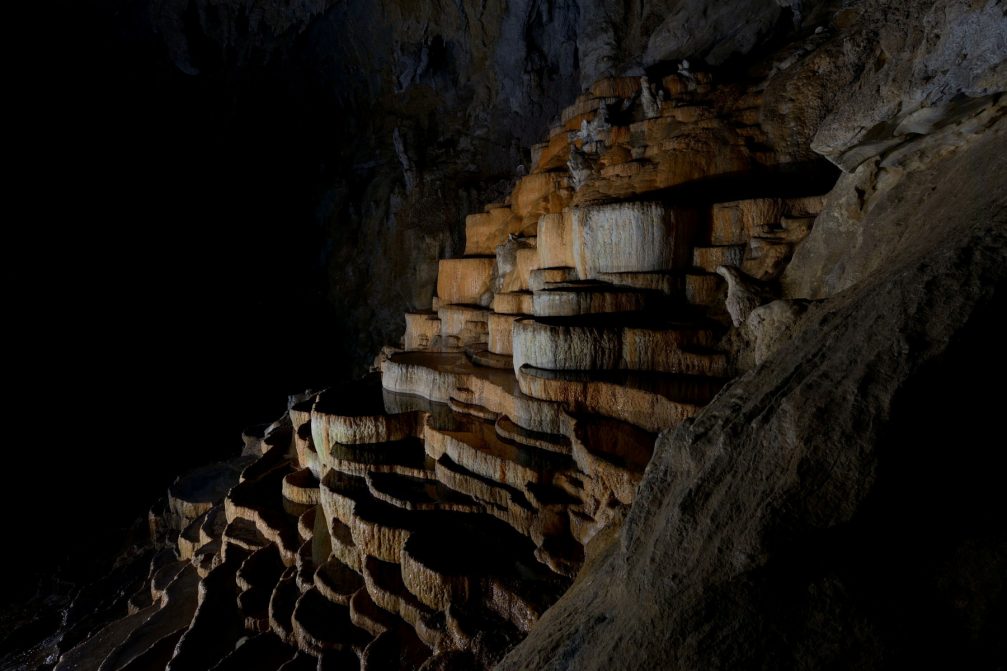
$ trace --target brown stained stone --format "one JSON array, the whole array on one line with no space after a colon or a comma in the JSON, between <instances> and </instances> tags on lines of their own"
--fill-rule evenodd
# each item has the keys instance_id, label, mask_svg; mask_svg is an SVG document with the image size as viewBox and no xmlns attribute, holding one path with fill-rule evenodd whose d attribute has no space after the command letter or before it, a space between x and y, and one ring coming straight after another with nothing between
<instances>
[{"instance_id":1,"label":"brown stained stone","mask_svg":"<svg viewBox=\"0 0 1007 671\"><path fill-rule=\"evenodd\" d=\"M253 522L243 518L237 518L226 526L222 538L225 545L233 545L252 552L265 547L270 544Z\"/></svg>"},{"instance_id":2,"label":"brown stained stone","mask_svg":"<svg viewBox=\"0 0 1007 671\"><path fill-rule=\"evenodd\" d=\"M334 556L328 558L325 562L319 565L313 576L314 587L329 601L347 606L353 594L363 587L363 580L360 574Z\"/></svg>"},{"instance_id":3,"label":"brown stained stone","mask_svg":"<svg viewBox=\"0 0 1007 671\"><path fill-rule=\"evenodd\" d=\"M297 520L297 528L299 536L304 542L312 539L315 533L316 515L319 509L319 505L315 505L303 513Z\"/></svg>"},{"instance_id":4,"label":"brown stained stone","mask_svg":"<svg viewBox=\"0 0 1007 671\"><path fill-rule=\"evenodd\" d=\"M710 245L733 245L746 243L760 228L775 225L783 215L784 205L780 199L753 199L715 204L712 209L712 223L710 233Z\"/></svg>"},{"instance_id":5,"label":"brown stained stone","mask_svg":"<svg viewBox=\"0 0 1007 671\"><path fill-rule=\"evenodd\" d=\"M624 505L632 504L637 486L652 455L656 434L619 420L599 417L577 419L572 439L573 457L580 471L586 475L585 482L593 485L585 491L588 496L600 501L606 501L611 495Z\"/></svg>"},{"instance_id":6,"label":"brown stained stone","mask_svg":"<svg viewBox=\"0 0 1007 671\"><path fill-rule=\"evenodd\" d=\"M331 538L331 550L334 557L358 573L362 571L363 561L362 554L353 541L352 533L349 527L337 518L329 518L329 523Z\"/></svg>"},{"instance_id":7,"label":"brown stained stone","mask_svg":"<svg viewBox=\"0 0 1007 671\"><path fill-rule=\"evenodd\" d=\"M441 333L441 324L440 320L435 312L416 312L405 314L406 329L403 342L404 350L420 350L429 349L435 346Z\"/></svg>"},{"instance_id":8,"label":"brown stained stone","mask_svg":"<svg viewBox=\"0 0 1007 671\"><path fill-rule=\"evenodd\" d=\"M415 434L418 418L414 413L390 414L386 412L382 388L377 376L369 376L360 381L334 388L320 394L312 410L311 420L313 441L319 456L320 467L324 469L326 465L326 456L335 444L373 443L400 440Z\"/></svg>"},{"instance_id":9,"label":"brown stained stone","mask_svg":"<svg viewBox=\"0 0 1007 671\"><path fill-rule=\"evenodd\" d=\"M395 629L385 631L374 638L361 653L361 670L374 671L409 671L419 668L432 652L417 636L414 630L407 626L400 626Z\"/></svg>"},{"instance_id":10,"label":"brown stained stone","mask_svg":"<svg viewBox=\"0 0 1007 671\"><path fill-rule=\"evenodd\" d=\"M748 171L757 165L771 165L776 163L776 157L771 153L750 152L744 138L734 130L726 127L700 128L698 123L685 125L687 132L678 136L661 135L670 131L656 123L649 128L644 126L642 135L630 139L633 144L650 140L656 143L650 146L642 145L643 151L640 159L600 169L600 179L592 180L577 192L572 205L607 199L626 199L635 197L642 193L673 187L719 175L729 175Z\"/></svg>"},{"instance_id":11,"label":"brown stained stone","mask_svg":"<svg viewBox=\"0 0 1007 671\"><path fill-rule=\"evenodd\" d=\"M488 334L487 342L489 351L497 354L508 355L512 355L512 350L511 346L512 340L512 325L517 316L513 314L507 314L493 313L488 316L487 324Z\"/></svg>"},{"instance_id":12,"label":"brown stained stone","mask_svg":"<svg viewBox=\"0 0 1007 671\"><path fill-rule=\"evenodd\" d=\"M513 370L513 364L512 356L508 354L498 354L478 346L466 348L465 353L468 359L477 366L488 368L496 368L502 370ZM496 417L496 413L486 410L485 413L486 418L491 416ZM450 404L452 399L448 399Z\"/></svg>"},{"instance_id":13,"label":"brown stained stone","mask_svg":"<svg viewBox=\"0 0 1007 671\"><path fill-rule=\"evenodd\" d=\"M515 370L526 364L539 368L555 370L612 370L619 369L675 373L723 375L723 357L715 353L706 354L700 350L715 344L718 328L713 324L703 324L685 321L679 322L606 315L521 319L514 323L514 362Z\"/></svg>"},{"instance_id":14,"label":"brown stained stone","mask_svg":"<svg viewBox=\"0 0 1007 671\"><path fill-rule=\"evenodd\" d=\"M209 511L203 513L183 528L179 534L177 541L179 559L184 560L190 559L198 548L203 544L201 537L201 530L204 522Z\"/></svg>"},{"instance_id":15,"label":"brown stained stone","mask_svg":"<svg viewBox=\"0 0 1007 671\"><path fill-rule=\"evenodd\" d=\"M420 396L445 404L452 397L480 406L498 414L505 414L524 427L545 432L557 433L561 424L559 406L530 398L522 394L512 371L474 366L463 354L443 353L399 353L391 356L383 364L382 384L392 391ZM461 389L468 390L461 399L459 393Z\"/></svg>"},{"instance_id":16,"label":"brown stained stone","mask_svg":"<svg viewBox=\"0 0 1007 671\"><path fill-rule=\"evenodd\" d=\"M292 613L300 594L295 578L296 568L288 567L284 572L274 588L269 601L268 610L268 615L270 630L286 644L296 646L291 620Z\"/></svg>"},{"instance_id":17,"label":"brown stained stone","mask_svg":"<svg viewBox=\"0 0 1007 671\"><path fill-rule=\"evenodd\" d=\"M219 504L208 511L200 528L200 545L205 544L220 539L227 524L226 513L223 504Z\"/></svg>"},{"instance_id":18,"label":"brown stained stone","mask_svg":"<svg viewBox=\"0 0 1007 671\"><path fill-rule=\"evenodd\" d=\"M521 174L508 197L465 219L465 257L440 260L432 309L407 313L401 349L388 346L375 360L376 375L295 401L284 418L246 436L246 452L256 458L218 508L195 487L173 486L170 505L179 529L178 553L208 580L235 568L237 618L248 630L276 632L245 643L285 651L286 667L343 668L392 668L488 668L528 633L548 652L567 644L558 638L543 642L533 628L584 567L578 597L597 612L605 608L582 594L600 562L619 549L618 526L657 490L645 480L658 432L679 437L706 419L700 412L733 372L726 349L725 284L714 272L724 265L766 282L780 278L796 251L804 285L817 286L805 237L821 247L821 222L860 215L854 193L826 210L823 196L791 197L810 191L798 165L776 172L783 158L764 124L763 89L734 81L713 88L709 73L683 68L642 93L640 77L602 79L561 112L548 140L533 148L531 174ZM897 178L879 168L848 177L865 193ZM644 629L616 638L612 646L657 640ZM151 579L158 599L175 575L170 567ZM169 632L133 660L153 659L176 632ZM676 479L690 469L677 454ZM757 357L766 366L785 348ZM559 630L568 630L577 613L565 615ZM648 96L662 89L666 96L656 105ZM603 631L608 612L591 626ZM651 613L639 597L639 612ZM557 668L571 663L549 658ZM779 331L796 338L797 328Z\"/></svg>"},{"instance_id":19,"label":"brown stained stone","mask_svg":"<svg viewBox=\"0 0 1007 671\"><path fill-rule=\"evenodd\" d=\"M368 632L375 637L396 626L400 619L395 615L377 605L371 597L366 587L362 587L353 594L349 602L350 618L354 625Z\"/></svg>"},{"instance_id":20,"label":"brown stained stone","mask_svg":"<svg viewBox=\"0 0 1007 671\"><path fill-rule=\"evenodd\" d=\"M439 263L437 294L442 304L482 305L488 306L492 298L491 288L496 259L488 257L471 257L452 259L442 259Z\"/></svg>"},{"instance_id":21,"label":"brown stained stone","mask_svg":"<svg viewBox=\"0 0 1007 671\"><path fill-rule=\"evenodd\" d=\"M616 145L607 149L599 156L598 165L599 169L604 169L608 167L622 164L628 162L632 159L632 153L630 149L622 145Z\"/></svg>"},{"instance_id":22,"label":"brown stained stone","mask_svg":"<svg viewBox=\"0 0 1007 671\"><path fill-rule=\"evenodd\" d=\"M547 141L540 145L541 150L537 158L533 163L535 171L552 171L566 169L570 156L571 144L569 140L569 133L559 132L550 136Z\"/></svg>"},{"instance_id":23,"label":"brown stained stone","mask_svg":"<svg viewBox=\"0 0 1007 671\"><path fill-rule=\"evenodd\" d=\"M535 510L524 493L520 490L471 472L455 463L446 455L442 455L437 462L436 468L437 478L452 490L462 493L484 504L486 512L506 522L523 534L530 534L530 529L534 522Z\"/></svg>"},{"instance_id":24,"label":"brown stained stone","mask_svg":"<svg viewBox=\"0 0 1007 671\"><path fill-rule=\"evenodd\" d=\"M254 457L240 457L229 461L213 464L196 469L176 479L167 492L170 511L187 524L205 513L224 497L229 489L237 483L242 470L253 461Z\"/></svg>"},{"instance_id":25,"label":"brown stained stone","mask_svg":"<svg viewBox=\"0 0 1007 671\"><path fill-rule=\"evenodd\" d=\"M367 590L376 605L386 611L397 615L404 621L416 629L421 622L434 616L435 612L417 599L403 584L400 566L396 563L384 562L373 557L367 557L364 567L364 577ZM435 648L440 646L427 640L427 644Z\"/></svg>"},{"instance_id":26,"label":"brown stained stone","mask_svg":"<svg viewBox=\"0 0 1007 671\"><path fill-rule=\"evenodd\" d=\"M476 404L466 402L459 400L455 397L451 397L448 401L448 407L456 414L470 416L488 421L495 421L498 415L491 411ZM468 354L470 359L477 365L482 365L481 362L485 357L484 352L473 352ZM460 396L465 396L464 390L458 390Z\"/></svg>"},{"instance_id":27,"label":"brown stained stone","mask_svg":"<svg viewBox=\"0 0 1007 671\"><path fill-rule=\"evenodd\" d=\"M724 265L740 266L745 257L747 246L741 244L737 245L706 246L704 247L698 246L694 248L692 264L695 267L711 273L715 272L717 266Z\"/></svg>"},{"instance_id":28,"label":"brown stained stone","mask_svg":"<svg viewBox=\"0 0 1007 671\"><path fill-rule=\"evenodd\" d=\"M536 238L532 237L511 238L497 248L494 285L494 293L512 293L528 290L528 280L530 273L538 266L538 255L536 247Z\"/></svg>"},{"instance_id":29,"label":"brown stained stone","mask_svg":"<svg viewBox=\"0 0 1007 671\"><path fill-rule=\"evenodd\" d=\"M534 557L534 547L531 542L496 520L469 516L451 518L444 524L419 531L410 538L402 552L401 574L405 586L421 601L435 610L444 610L451 607L490 609L494 582L506 585L515 595L538 591L543 599L557 598L565 581L541 565Z\"/></svg>"},{"instance_id":30,"label":"brown stained stone","mask_svg":"<svg viewBox=\"0 0 1007 671\"><path fill-rule=\"evenodd\" d=\"M526 487L530 483L547 482L553 472L565 466L563 458L559 455L508 441L497 434L493 423L474 418L466 419L459 418L441 429L428 425L425 446L430 458L436 460L445 454L455 463L476 474L519 489Z\"/></svg>"},{"instance_id":31,"label":"brown stained stone","mask_svg":"<svg viewBox=\"0 0 1007 671\"><path fill-rule=\"evenodd\" d=\"M319 467L319 463L317 451L314 444L311 431L310 414L310 409L307 414L308 420L301 424L294 433L294 449L298 466L309 470L318 478Z\"/></svg>"},{"instance_id":32,"label":"brown stained stone","mask_svg":"<svg viewBox=\"0 0 1007 671\"><path fill-rule=\"evenodd\" d=\"M597 81L592 84L590 88L591 95L597 98L607 98L612 97L626 99L632 98L636 96L640 89L640 77L608 77Z\"/></svg>"},{"instance_id":33,"label":"brown stained stone","mask_svg":"<svg viewBox=\"0 0 1007 671\"><path fill-rule=\"evenodd\" d=\"M511 196L511 208L515 216L526 222L530 219L537 221L538 215L559 212L569 203L571 191L568 187L568 172L542 172L529 175L521 179L515 187ZM576 127L581 126L577 120Z\"/></svg>"},{"instance_id":34,"label":"brown stained stone","mask_svg":"<svg viewBox=\"0 0 1007 671\"><path fill-rule=\"evenodd\" d=\"M642 311L654 302L650 294L636 290L600 285L589 285L580 287L569 287L547 288L533 293L533 315L538 316L570 316L603 313Z\"/></svg>"},{"instance_id":35,"label":"brown stained stone","mask_svg":"<svg viewBox=\"0 0 1007 671\"><path fill-rule=\"evenodd\" d=\"M719 378L654 374L613 373L570 371L552 371L525 366L518 373L523 391L528 395L563 404L572 409L578 407L585 411L616 418L654 432L677 426L685 419L697 413L701 407L701 401L682 400L680 383L694 377L703 386L708 378L712 385L723 384Z\"/></svg>"},{"instance_id":36,"label":"brown stained stone","mask_svg":"<svg viewBox=\"0 0 1007 671\"><path fill-rule=\"evenodd\" d=\"M521 219L515 216L509 207L496 207L481 213L467 215L465 225L466 237L465 256L494 255L497 246L506 241L509 234L520 233Z\"/></svg>"},{"instance_id":37,"label":"brown stained stone","mask_svg":"<svg viewBox=\"0 0 1007 671\"><path fill-rule=\"evenodd\" d=\"M449 351L476 342L485 342L487 337L487 322L490 311L482 306L448 304L440 306L437 311L440 328L439 348Z\"/></svg>"},{"instance_id":38,"label":"brown stained stone","mask_svg":"<svg viewBox=\"0 0 1007 671\"><path fill-rule=\"evenodd\" d=\"M321 504L327 520L337 519L344 525L348 524L352 516L354 504L359 501L369 498L366 482L362 476L352 475L330 468L320 486ZM333 533L334 540L337 534Z\"/></svg>"},{"instance_id":39,"label":"brown stained stone","mask_svg":"<svg viewBox=\"0 0 1007 671\"><path fill-rule=\"evenodd\" d=\"M683 279L680 273L672 271L652 271L648 272L629 272L597 273L596 279L616 286L657 292L667 296L679 294L683 288Z\"/></svg>"},{"instance_id":40,"label":"brown stained stone","mask_svg":"<svg viewBox=\"0 0 1007 671\"><path fill-rule=\"evenodd\" d=\"M187 565L185 561L173 561L165 564L154 571L150 581L150 593L154 602L160 601L164 596L165 590L186 567Z\"/></svg>"},{"instance_id":41,"label":"brown stained stone","mask_svg":"<svg viewBox=\"0 0 1007 671\"><path fill-rule=\"evenodd\" d=\"M271 593L286 569L274 545L268 545L251 553L246 557L237 571L235 577L236 584L240 590L245 591L256 589L267 590L267 594Z\"/></svg>"},{"instance_id":42,"label":"brown stained stone","mask_svg":"<svg viewBox=\"0 0 1007 671\"><path fill-rule=\"evenodd\" d=\"M299 549L296 557L295 566L296 571L295 578L299 591L302 593L313 586L316 567L312 550L313 543L309 540L302 544Z\"/></svg>"},{"instance_id":43,"label":"brown stained stone","mask_svg":"<svg viewBox=\"0 0 1007 671\"><path fill-rule=\"evenodd\" d=\"M286 501L281 493L283 480L289 471L289 465L281 468L275 468L255 480L247 480L232 488L225 500L225 509L230 524L239 519L251 522L265 540L277 544L285 563L289 566L294 564L301 542L297 529L297 517L311 506L304 506L294 514L289 513L285 508Z\"/></svg>"},{"instance_id":44,"label":"brown stained stone","mask_svg":"<svg viewBox=\"0 0 1007 671\"><path fill-rule=\"evenodd\" d=\"M318 480L309 469L305 468L288 474L283 478L281 491L285 499L291 502L307 506L315 506L319 503Z\"/></svg>"},{"instance_id":45,"label":"brown stained stone","mask_svg":"<svg viewBox=\"0 0 1007 671\"><path fill-rule=\"evenodd\" d=\"M505 415L500 415L495 423L495 429L500 438L531 447L561 454L570 454L570 440L565 436L528 430L518 425Z\"/></svg>"},{"instance_id":46,"label":"brown stained stone","mask_svg":"<svg viewBox=\"0 0 1007 671\"><path fill-rule=\"evenodd\" d=\"M563 109L560 116L560 122L565 125L572 119L598 110L600 106L606 102L605 99L593 95L585 94L577 97L572 104Z\"/></svg>"},{"instance_id":47,"label":"brown stained stone","mask_svg":"<svg viewBox=\"0 0 1007 671\"><path fill-rule=\"evenodd\" d=\"M532 314L532 295L530 291L521 291L510 293L496 293L490 306L494 313L505 315L528 314ZM532 275L536 272L532 270Z\"/></svg>"},{"instance_id":48,"label":"brown stained stone","mask_svg":"<svg viewBox=\"0 0 1007 671\"><path fill-rule=\"evenodd\" d=\"M482 512L484 507L470 497L451 489L436 479L418 478L386 473L368 473L366 479L370 492L375 499L406 510L455 512L472 514Z\"/></svg>"},{"instance_id":49,"label":"brown stained stone","mask_svg":"<svg viewBox=\"0 0 1007 671\"><path fill-rule=\"evenodd\" d=\"M711 307L723 305L726 297L727 286L723 279L715 273L699 272L690 272L685 275L685 292L686 300L691 304Z\"/></svg>"},{"instance_id":50,"label":"brown stained stone","mask_svg":"<svg viewBox=\"0 0 1007 671\"><path fill-rule=\"evenodd\" d=\"M540 291L547 288L554 288L558 285L565 285L568 283L577 281L579 277L577 273L577 269L571 266L560 266L556 267L545 267L536 269L531 272L529 276L529 286L532 291ZM525 314L531 314L533 310L528 310Z\"/></svg>"},{"instance_id":51,"label":"brown stained stone","mask_svg":"<svg viewBox=\"0 0 1007 671\"><path fill-rule=\"evenodd\" d=\"M536 245L538 257L538 268L573 267L574 263L571 217L560 214L544 214L538 220Z\"/></svg>"},{"instance_id":52,"label":"brown stained stone","mask_svg":"<svg viewBox=\"0 0 1007 671\"><path fill-rule=\"evenodd\" d=\"M215 540L200 547L193 556L191 563L195 567L200 578L205 578L213 569L234 556L239 556L245 552L245 548L240 548L233 546L224 547L223 543L219 540Z\"/></svg>"},{"instance_id":53,"label":"brown stained stone","mask_svg":"<svg viewBox=\"0 0 1007 671\"><path fill-rule=\"evenodd\" d=\"M334 444L325 460L325 465L344 474L362 477L371 472L384 472L419 477L424 477L433 467L426 459L421 439L408 438L397 442L351 445Z\"/></svg>"},{"instance_id":54,"label":"brown stained stone","mask_svg":"<svg viewBox=\"0 0 1007 671\"><path fill-rule=\"evenodd\" d=\"M753 238L750 242L750 254L739 267L747 275L759 281L768 281L775 280L783 273L793 254L793 245L788 242L783 242L771 239Z\"/></svg>"},{"instance_id":55,"label":"brown stained stone","mask_svg":"<svg viewBox=\"0 0 1007 671\"><path fill-rule=\"evenodd\" d=\"M785 199L783 207L786 217L793 218L812 218L816 217L821 213L825 206L827 194L820 195Z\"/></svg>"},{"instance_id":56,"label":"brown stained stone","mask_svg":"<svg viewBox=\"0 0 1007 671\"><path fill-rule=\"evenodd\" d=\"M310 588L299 597L291 615L291 620L294 637L301 651L316 656L327 650L362 651L371 638L369 633L357 627L351 622L349 609L347 605L330 601L318 589Z\"/></svg>"},{"instance_id":57,"label":"brown stained stone","mask_svg":"<svg viewBox=\"0 0 1007 671\"><path fill-rule=\"evenodd\" d=\"M393 562L398 561L402 547L419 522L419 512L407 511L395 506L373 499L356 503L349 524L354 543L363 554L372 556L384 561Z\"/></svg>"},{"instance_id":58,"label":"brown stained stone","mask_svg":"<svg viewBox=\"0 0 1007 671\"><path fill-rule=\"evenodd\" d=\"M297 435L297 431L306 424L310 422L311 411L318 394L312 394L292 405L288 410L288 414L294 434L294 440L296 441Z\"/></svg>"}]
</instances>

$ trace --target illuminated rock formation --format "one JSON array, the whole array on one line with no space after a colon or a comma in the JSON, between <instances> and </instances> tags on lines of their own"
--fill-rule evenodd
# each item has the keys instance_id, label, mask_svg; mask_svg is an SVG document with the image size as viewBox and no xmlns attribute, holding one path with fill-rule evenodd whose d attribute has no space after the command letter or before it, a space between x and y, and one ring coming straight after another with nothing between
<instances>
[{"instance_id":1,"label":"illuminated rock formation","mask_svg":"<svg viewBox=\"0 0 1007 671\"><path fill-rule=\"evenodd\" d=\"M169 649L171 670L237 666L250 654L294 666L385 668L390 659L405 668L462 668L491 665L527 634L541 615L571 586L600 531L617 527L632 502L658 436L700 411L732 374L727 354L717 346L727 327L724 284L714 272L721 263L739 267L765 280L778 276L822 205L820 181L771 176L777 160L771 151L748 149L759 128L737 121L758 112L759 97L718 91L701 71L690 82L675 74L643 90L637 77L599 81L563 115L530 174L519 179L508 201L467 217L465 256L440 260L436 297L429 310L407 314L401 347L384 348L371 376L299 399L260 437L249 437L241 460L200 470L179 480L169 494L170 525L178 531L173 577L132 620L109 627L106 668L119 668L125 658ZM744 180L715 189L670 189L758 168L768 173L750 199ZM591 161L575 190L567 166L572 151ZM113 644L111 637L131 628L126 640Z\"/></svg>"},{"instance_id":2,"label":"illuminated rock formation","mask_svg":"<svg viewBox=\"0 0 1007 671\"><path fill-rule=\"evenodd\" d=\"M734 603L756 604L738 567L759 566L770 542L757 534L822 528L855 510L856 487L876 476L852 427L862 414L873 420L917 361L893 369L882 355L893 341L906 353L918 345L887 292L904 294L899 304L931 314L938 311L916 288L927 279L925 264L898 266L883 291L842 294L834 305L842 320L802 299L825 299L869 276L897 242L867 249L872 230L853 230L874 205L893 239L918 191L886 202L886 190L927 161L946 160L987 128L1002 148L1003 104L998 96L947 120L940 133L869 163L857 160L900 146L891 137L839 147L840 119L816 142L850 172L830 195L837 173L809 153L816 113L781 101L776 78L786 67L775 61L721 84L705 69L684 64L662 78L610 77L596 82L562 113L505 200L466 217L464 254L440 260L434 300L404 317L404 338L379 352L369 376L301 397L262 436L247 435L245 456L180 478L155 526L174 530L132 612L65 654L58 668L317 669L619 668L659 666L654 654L682 653L688 668L708 668L721 646L746 662L741 644L697 642L688 617L731 635ZM956 258L931 258L937 268L969 266L966 243L983 237L961 224L962 240L940 248ZM820 233L822 223L850 239L857 253L823 270L821 260L840 254ZM955 295L949 271L934 283L945 302L968 314L966 299ZM833 501L795 510L781 493ZM831 360L822 353L831 328L845 344ZM826 38L816 33L790 53L808 54ZM762 644L757 621L742 630L748 645ZM909 116L909 133L933 130L923 117ZM843 488L829 478L846 466L856 471ZM793 360L776 356L788 338L795 338ZM805 515L789 526L767 522L786 514ZM805 423L795 419L806 405L818 413ZM786 487L804 477L813 482L796 493ZM791 126L780 121L783 108L794 111ZM976 273L995 267L988 252ZM761 366L725 389L739 371ZM882 400L864 411L861 395ZM780 574L804 567L797 557ZM849 344L863 335L864 354ZM755 605L736 616L755 619ZM647 598L652 585L664 601Z\"/></svg>"}]
</instances>

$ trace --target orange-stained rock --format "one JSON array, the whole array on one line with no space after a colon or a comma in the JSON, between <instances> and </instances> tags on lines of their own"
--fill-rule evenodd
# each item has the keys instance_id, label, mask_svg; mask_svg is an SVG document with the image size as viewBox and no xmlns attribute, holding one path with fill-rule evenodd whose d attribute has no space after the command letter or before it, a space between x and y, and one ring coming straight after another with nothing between
<instances>
[{"instance_id":1,"label":"orange-stained rock","mask_svg":"<svg viewBox=\"0 0 1007 671\"><path fill-rule=\"evenodd\" d=\"M525 177L520 180L512 193L511 200L511 208L515 216L526 222L530 219L537 221L538 215L561 212L568 202L572 194L567 174L558 172L550 172L534 173Z\"/></svg>"},{"instance_id":2,"label":"orange-stained rock","mask_svg":"<svg viewBox=\"0 0 1007 671\"><path fill-rule=\"evenodd\" d=\"M442 259L439 264L437 287L437 294L442 304L489 305L492 299L491 287L494 273L495 261L494 257L467 257L469 258Z\"/></svg>"}]
</instances>

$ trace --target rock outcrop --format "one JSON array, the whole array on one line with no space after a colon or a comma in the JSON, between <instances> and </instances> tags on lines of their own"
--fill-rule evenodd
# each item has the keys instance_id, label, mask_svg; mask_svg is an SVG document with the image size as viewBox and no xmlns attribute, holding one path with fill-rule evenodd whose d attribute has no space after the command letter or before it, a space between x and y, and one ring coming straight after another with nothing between
<instances>
[{"instance_id":1,"label":"rock outcrop","mask_svg":"<svg viewBox=\"0 0 1007 671\"><path fill-rule=\"evenodd\" d=\"M178 69L214 83L242 82L260 72L265 80L288 81L309 100L304 118L284 122L319 127L318 150L305 153L305 160L319 164L320 176L305 172L304 179L316 179L317 200L308 206L314 215L300 224L321 247L297 262L319 264L320 290L333 308L336 345L357 372L363 372L375 351L402 335L401 312L425 308L436 288L438 258L459 256L466 239L459 224L465 215L509 194L514 175L535 167L528 148L580 93L605 77L629 74L635 88L644 73L655 87L649 104L652 117L663 77L674 72L691 84L691 70L676 59L688 59L700 76L711 64L733 69L742 54L764 52L794 30L810 31L827 19L836 0L784 4L775 0L730 0L711 4L694 0L646 0L628 5L614 0L464 0L456 3L355 0L255 1L158 0L152 3L150 21ZM563 160L587 162L571 176L590 174L595 157L578 149ZM234 98L250 105L261 104L254 94L235 84ZM410 283L387 283L376 278L409 276ZM287 85L257 95L285 96ZM314 144L315 136L302 132L295 141Z\"/></svg>"},{"instance_id":2,"label":"rock outcrop","mask_svg":"<svg viewBox=\"0 0 1007 671\"><path fill-rule=\"evenodd\" d=\"M150 524L162 545L143 590L131 599L129 613L62 654L57 669L401 668L406 669L811 668L939 664L984 667L1003 659L1004 495L995 482L998 459L983 436L999 398L970 404L961 398L973 371L992 358L994 380L1004 367L992 335L1003 304L1007 251L1003 14L996 2L950 3L944 14L924 3L863 2L829 15L830 23L723 81L697 61L657 75L597 78L559 117L508 194L466 218L464 253L438 261L432 302L405 314L402 342L382 349L369 376L291 399L287 412L263 432L248 432L243 456L180 477ZM712 64L762 43L780 17L821 16L823 4L758 2L745 30L730 31L732 2L706 17L715 38L688 31L698 9L679 2L647 39L647 60L699 54ZM999 57L960 55L971 67L936 71L923 55L909 78L890 52L908 53L919 28L947 51L967 38L1000 50ZM798 106L792 87L819 74L857 89L899 81L863 108L815 83ZM394 141L410 193L420 177L397 128ZM432 43L400 77L403 87L428 72ZM876 46L889 55L856 72L853 64ZM960 432L933 420L951 411L963 417ZM847 172L838 174L815 150Z\"/></svg>"}]
</instances>

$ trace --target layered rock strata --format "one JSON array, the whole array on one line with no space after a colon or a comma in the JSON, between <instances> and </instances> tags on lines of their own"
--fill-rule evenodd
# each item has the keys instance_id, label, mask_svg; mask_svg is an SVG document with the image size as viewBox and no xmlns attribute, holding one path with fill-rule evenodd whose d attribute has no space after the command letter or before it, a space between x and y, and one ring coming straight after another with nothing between
<instances>
[{"instance_id":1,"label":"layered rock strata","mask_svg":"<svg viewBox=\"0 0 1007 671\"><path fill-rule=\"evenodd\" d=\"M957 328L975 322L1003 276L1003 200L968 177L978 164L1002 168L1003 112L995 66L961 85L945 74L911 77L901 99L927 98L927 110L867 108L870 115L796 102L784 85L821 76L834 84L883 82L889 69L879 55L874 72L842 70L870 49L865 25L883 23L890 41L900 35L888 11L871 6L858 15L836 16L846 41L817 32L741 78L721 83L682 64L666 77L601 79L565 110L507 199L467 218L464 256L441 260L430 309L407 314L401 346L384 348L370 377L293 399L286 415L262 432L248 432L244 457L189 474L174 484L151 529L171 542L154 559L147 588L130 601L130 613L64 654L58 668L479 668L578 668L645 667L660 656L683 668L762 664L791 666L801 659L835 660L836 638L814 625L819 614L852 622L860 663L884 659L884 652L919 662L885 623L876 627L859 595L873 586L888 609L886 580L838 560L878 542L896 555L882 522L902 510L889 492L913 494L911 483L891 484L891 437L922 402L903 391L912 380L932 378L942 356L962 358ZM989 568L986 537L960 539L939 523L937 533L976 565ZM834 175L812 160L813 145L849 172L825 200ZM959 486L955 511L981 515L983 499ZM812 536L805 556L784 540ZM905 227L928 212L939 217L930 227ZM990 613L996 609L973 590L960 588ZM780 612L767 611L765 595L780 595ZM881 511L881 523L861 519L871 505ZM756 369L723 389L739 367ZM927 13L920 25L944 25Z\"/></svg>"},{"instance_id":2,"label":"layered rock strata","mask_svg":"<svg viewBox=\"0 0 1007 671\"><path fill-rule=\"evenodd\" d=\"M169 491L167 526L177 531L176 556L155 576L156 592L138 600L127 639L112 646L95 668L119 669L156 653L167 669L231 668L254 656L266 668L463 668L491 666L522 638L573 583L600 532L617 528L633 502L659 433L679 426L713 398L734 371L719 343L729 323L723 306L728 287L715 271L727 265L768 286L779 277L823 205L821 180L788 172L757 124L761 96L734 85L715 88L707 74L671 75L655 85L643 77L600 80L564 113L546 141L534 148L535 167L517 182L508 199L467 217L465 256L440 261L436 297L428 310L407 314L401 346L384 348L369 377L293 400L286 415L261 433L248 432L244 457L182 477ZM69 652L59 668L75 668L80 656Z\"/></svg>"}]
</instances>

